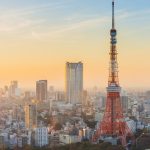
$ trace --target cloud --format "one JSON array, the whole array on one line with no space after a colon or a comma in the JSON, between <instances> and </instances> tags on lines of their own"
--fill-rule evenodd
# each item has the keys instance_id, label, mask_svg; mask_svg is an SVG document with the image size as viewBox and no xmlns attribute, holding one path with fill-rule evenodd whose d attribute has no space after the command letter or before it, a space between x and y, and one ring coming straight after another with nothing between
<instances>
[{"instance_id":1,"label":"cloud","mask_svg":"<svg viewBox=\"0 0 150 150\"><path fill-rule=\"evenodd\" d=\"M122 10L118 11L116 12L118 13L116 13L119 19L129 18L136 17L138 19L142 18L140 17L144 18L146 14L147 15L150 14L150 10L135 11Z\"/></svg>"},{"instance_id":2,"label":"cloud","mask_svg":"<svg viewBox=\"0 0 150 150\"><path fill-rule=\"evenodd\" d=\"M26 16L30 15L44 11L48 9L48 10L52 10L53 8L53 10L64 7L65 5L65 3L64 2L57 1L49 3L33 6L23 8L13 9L5 9L2 11L1 9L0 14L0 18L5 18L9 17L8 18L16 16Z\"/></svg>"},{"instance_id":3,"label":"cloud","mask_svg":"<svg viewBox=\"0 0 150 150\"><path fill-rule=\"evenodd\" d=\"M52 26L49 28L38 31L33 30L32 33L32 37L27 37L29 38L33 38L41 40L44 39L42 40L49 39L54 39L61 38L65 36L73 31L74 31L78 30L79 32L84 29L86 30L90 28L95 26L99 26L104 24L108 22L109 22L109 18L108 17L104 17L102 18L94 18L86 20L82 20L77 22L72 22L68 24L64 24L64 23L60 25L55 26L57 25Z\"/></svg>"},{"instance_id":4,"label":"cloud","mask_svg":"<svg viewBox=\"0 0 150 150\"><path fill-rule=\"evenodd\" d=\"M17 32L25 30L30 28L30 29L34 27L35 28L43 24L47 20L40 18L39 18L34 17L38 14L47 10L51 11L53 10L57 11L56 10L61 8L64 7L67 1L63 2L57 1L53 2L40 5L29 7L21 9L5 9L0 11L0 32L9 33L13 32Z\"/></svg>"},{"instance_id":5,"label":"cloud","mask_svg":"<svg viewBox=\"0 0 150 150\"><path fill-rule=\"evenodd\" d=\"M107 23L111 21L111 16L107 14L85 14L78 12L74 12L74 14L66 14L66 16L61 16L60 18L52 18L52 16L49 17L51 18L45 17L36 17L40 14L44 12L44 16L47 12L53 11L54 17L55 17L55 13L61 9L61 8L65 9L65 7L71 2L75 0L66 0L65 2L59 1L52 2L47 4L38 5L26 8L13 10L5 10L4 12L0 11L0 32L5 34L9 36L12 35L13 37L16 33L16 35L22 38L31 38L40 40L48 38L50 39L61 38L66 35L72 32L72 31L89 30L87 29L93 28L97 26L103 26ZM117 20L126 19L134 17L138 15L139 16L143 16L143 14L145 14L150 13L150 11L148 10L139 11L135 12L130 12L126 10L118 10L117 12L116 10ZM55 23L58 21L60 23ZM53 20L57 20L56 22Z\"/></svg>"}]
</instances>

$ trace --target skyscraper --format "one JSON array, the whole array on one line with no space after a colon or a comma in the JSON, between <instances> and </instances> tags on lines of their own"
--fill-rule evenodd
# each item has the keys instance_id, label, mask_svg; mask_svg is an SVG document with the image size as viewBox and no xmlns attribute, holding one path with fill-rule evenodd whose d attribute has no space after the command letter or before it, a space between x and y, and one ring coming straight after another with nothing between
<instances>
[{"instance_id":1,"label":"skyscraper","mask_svg":"<svg viewBox=\"0 0 150 150\"><path fill-rule=\"evenodd\" d=\"M12 97L14 97L16 94L18 87L18 81L11 81L9 89L9 95Z\"/></svg>"},{"instance_id":2,"label":"skyscraper","mask_svg":"<svg viewBox=\"0 0 150 150\"><path fill-rule=\"evenodd\" d=\"M82 103L83 87L83 64L82 62L74 63L66 62L66 96L67 102L73 104L77 104Z\"/></svg>"},{"instance_id":3,"label":"skyscraper","mask_svg":"<svg viewBox=\"0 0 150 150\"><path fill-rule=\"evenodd\" d=\"M25 127L29 129L32 129L37 127L37 108L36 104L30 104L32 105L27 104L29 105L25 105L24 109L25 113Z\"/></svg>"},{"instance_id":4,"label":"skyscraper","mask_svg":"<svg viewBox=\"0 0 150 150\"><path fill-rule=\"evenodd\" d=\"M128 111L128 101L129 97L126 95L121 95L121 104L123 112L123 113L127 113Z\"/></svg>"},{"instance_id":5,"label":"skyscraper","mask_svg":"<svg viewBox=\"0 0 150 150\"><path fill-rule=\"evenodd\" d=\"M47 101L47 80L40 80L36 82L36 96L37 100L39 100L41 102L45 101L46 99Z\"/></svg>"}]
</instances>

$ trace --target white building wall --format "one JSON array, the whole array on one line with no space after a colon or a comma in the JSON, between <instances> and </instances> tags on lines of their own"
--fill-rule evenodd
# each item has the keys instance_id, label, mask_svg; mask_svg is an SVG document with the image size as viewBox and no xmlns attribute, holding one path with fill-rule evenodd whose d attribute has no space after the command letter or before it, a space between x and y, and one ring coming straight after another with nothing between
<instances>
[{"instance_id":1,"label":"white building wall","mask_svg":"<svg viewBox=\"0 0 150 150\"><path fill-rule=\"evenodd\" d=\"M135 121L130 119L126 119L126 122L130 130L134 133L136 132L136 122Z\"/></svg>"},{"instance_id":2,"label":"white building wall","mask_svg":"<svg viewBox=\"0 0 150 150\"><path fill-rule=\"evenodd\" d=\"M100 121L104 118L103 117L104 114L100 112L96 112L95 115L95 121L99 122Z\"/></svg>"},{"instance_id":3,"label":"white building wall","mask_svg":"<svg viewBox=\"0 0 150 150\"><path fill-rule=\"evenodd\" d=\"M35 131L35 145L39 147L42 147L48 145L48 131L47 127L42 127L40 128L36 128Z\"/></svg>"},{"instance_id":4,"label":"white building wall","mask_svg":"<svg viewBox=\"0 0 150 150\"><path fill-rule=\"evenodd\" d=\"M80 142L81 142L82 137L81 136L77 136L65 134L60 134L59 137L60 143L67 144L75 143Z\"/></svg>"},{"instance_id":5,"label":"white building wall","mask_svg":"<svg viewBox=\"0 0 150 150\"><path fill-rule=\"evenodd\" d=\"M66 65L66 98L69 103L74 104L82 103L83 93L83 63L80 62L76 63L71 63L67 62Z\"/></svg>"}]
</instances>

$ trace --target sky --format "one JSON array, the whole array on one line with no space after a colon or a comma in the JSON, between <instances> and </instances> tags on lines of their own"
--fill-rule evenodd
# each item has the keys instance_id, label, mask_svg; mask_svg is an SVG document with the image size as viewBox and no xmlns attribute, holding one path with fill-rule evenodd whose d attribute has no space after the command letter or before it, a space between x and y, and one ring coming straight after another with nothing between
<instances>
[{"instance_id":1,"label":"sky","mask_svg":"<svg viewBox=\"0 0 150 150\"><path fill-rule=\"evenodd\" d=\"M109 60L110 39L111 17L111 0L4 0L0 0L0 87L10 83L11 80L18 80L21 87L34 88L36 80L47 79L49 84L63 89L65 86L65 64L67 61L74 62L82 61L84 64L84 88L96 86L101 87L107 87ZM117 39L118 43L117 44L119 68L119 78L121 86L127 88L127 87L150 88L150 46L149 42L150 36L150 0L116 0L115 8L116 20L116 28L118 32Z\"/></svg>"}]
</instances>

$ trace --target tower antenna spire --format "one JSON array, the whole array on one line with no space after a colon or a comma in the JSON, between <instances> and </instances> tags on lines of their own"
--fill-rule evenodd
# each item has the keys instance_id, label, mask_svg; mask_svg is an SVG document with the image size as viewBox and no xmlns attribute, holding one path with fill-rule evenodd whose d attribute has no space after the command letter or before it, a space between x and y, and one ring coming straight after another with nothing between
<instances>
[{"instance_id":1,"label":"tower antenna spire","mask_svg":"<svg viewBox=\"0 0 150 150\"><path fill-rule=\"evenodd\" d=\"M112 29L116 28L115 27L115 17L114 14L115 16L114 11L114 7L115 3L114 0L112 0Z\"/></svg>"}]
</instances>

